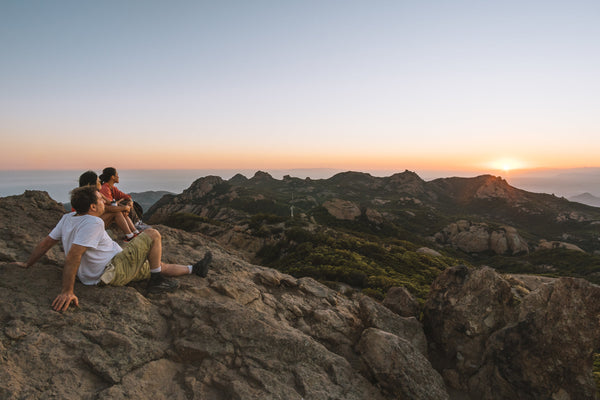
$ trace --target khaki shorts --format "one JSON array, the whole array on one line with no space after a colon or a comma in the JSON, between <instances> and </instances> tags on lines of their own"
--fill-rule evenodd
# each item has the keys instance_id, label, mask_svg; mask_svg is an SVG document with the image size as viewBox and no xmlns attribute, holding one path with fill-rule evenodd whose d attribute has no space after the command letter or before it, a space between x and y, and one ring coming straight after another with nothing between
<instances>
[{"instance_id":1,"label":"khaki shorts","mask_svg":"<svg viewBox=\"0 0 600 400\"><path fill-rule=\"evenodd\" d=\"M128 243L123 250L112 258L100 279L102 283L114 286L123 286L133 281L144 280L150 278L150 267L147 259L152 243L152 239L146 234L142 233Z\"/></svg>"}]
</instances>

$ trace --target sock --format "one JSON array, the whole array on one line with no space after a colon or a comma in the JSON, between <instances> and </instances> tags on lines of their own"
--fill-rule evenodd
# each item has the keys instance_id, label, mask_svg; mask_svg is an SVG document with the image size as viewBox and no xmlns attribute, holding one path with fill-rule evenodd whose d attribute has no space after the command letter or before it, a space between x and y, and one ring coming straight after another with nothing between
<instances>
[{"instance_id":1,"label":"sock","mask_svg":"<svg viewBox=\"0 0 600 400\"><path fill-rule=\"evenodd\" d=\"M136 235L140 233L139 230L136 229L133 233L133 234L137 234Z\"/></svg>"},{"instance_id":2,"label":"sock","mask_svg":"<svg viewBox=\"0 0 600 400\"><path fill-rule=\"evenodd\" d=\"M135 235L132 233L128 233L130 234L126 234L126 236L129 240L130 239Z\"/></svg>"},{"instance_id":3,"label":"sock","mask_svg":"<svg viewBox=\"0 0 600 400\"><path fill-rule=\"evenodd\" d=\"M187 265L187 266L189 270L189 274L192 274L193 270L193 266L191 265Z\"/></svg>"},{"instance_id":4,"label":"sock","mask_svg":"<svg viewBox=\"0 0 600 400\"><path fill-rule=\"evenodd\" d=\"M162 269L160 265L159 267L158 267L154 269L150 269L150 272L153 273L160 273Z\"/></svg>"}]
</instances>

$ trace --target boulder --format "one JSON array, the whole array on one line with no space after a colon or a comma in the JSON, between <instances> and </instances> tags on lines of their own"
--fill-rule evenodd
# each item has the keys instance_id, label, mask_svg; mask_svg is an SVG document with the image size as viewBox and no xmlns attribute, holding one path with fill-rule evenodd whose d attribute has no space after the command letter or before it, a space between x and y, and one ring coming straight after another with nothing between
<instances>
[{"instance_id":1,"label":"boulder","mask_svg":"<svg viewBox=\"0 0 600 400\"><path fill-rule=\"evenodd\" d=\"M585 252L585 251L576 245L564 242L558 241L548 241L543 239L541 240L540 240L536 249L537 250L541 250L561 248L580 252Z\"/></svg>"},{"instance_id":2,"label":"boulder","mask_svg":"<svg viewBox=\"0 0 600 400\"><path fill-rule=\"evenodd\" d=\"M529 249L526 241L522 238L514 227L506 226L502 226L497 229L492 230L487 224L481 223L474 223L464 220L460 220L455 223L450 224L441 231L437 233L434 237L437 242L454 246L463 251L469 253L493 252L497 254L503 254L514 255L528 253Z\"/></svg>"},{"instance_id":3,"label":"boulder","mask_svg":"<svg viewBox=\"0 0 600 400\"><path fill-rule=\"evenodd\" d=\"M384 300L383 305L390 309L390 310L403 317L419 317L419 304L406 288L402 287L391 287L388 291Z\"/></svg>"},{"instance_id":4,"label":"boulder","mask_svg":"<svg viewBox=\"0 0 600 400\"><path fill-rule=\"evenodd\" d=\"M323 207L333 216L338 219L347 220L353 220L361 215L361 211L359 207L354 203L350 201L339 199L332 199L323 203Z\"/></svg>"},{"instance_id":5,"label":"boulder","mask_svg":"<svg viewBox=\"0 0 600 400\"><path fill-rule=\"evenodd\" d=\"M574 278L546 279L521 279L517 276L503 277L489 268L471 269L463 266L451 268L440 275L433 284L430 296L424 307L424 325L429 344L430 357L435 368L440 371L448 387L472 399L594 399L597 389L592 376L592 355L600 346L600 332L597 327L600 313L600 287L583 280Z\"/></svg>"}]
</instances>

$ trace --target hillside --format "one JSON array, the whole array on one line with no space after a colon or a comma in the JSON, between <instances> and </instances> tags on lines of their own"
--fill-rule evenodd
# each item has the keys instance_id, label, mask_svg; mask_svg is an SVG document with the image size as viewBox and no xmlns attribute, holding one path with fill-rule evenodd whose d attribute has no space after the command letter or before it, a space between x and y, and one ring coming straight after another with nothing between
<instances>
[{"instance_id":1,"label":"hillside","mask_svg":"<svg viewBox=\"0 0 600 400\"><path fill-rule=\"evenodd\" d=\"M162 197L147 213L149 221L212 236L223 244L243 252L248 260L275 268L298 277L309 276L325 282L340 282L362 289L367 293L380 299L391 286L403 285L423 301L433 279L447 267L458 264L491 265L501 271L536 273L552 276L578 276L600 284L600 243L598 229L600 209L546 194L531 193L511 186L503 179L487 175L471 178L446 178L426 182L413 172L404 172L381 178L358 172L340 173L328 179L315 180L288 177L278 180L263 172L257 172L250 180L239 174L227 181L211 176L198 179L181 194Z\"/></svg>"},{"instance_id":2,"label":"hillside","mask_svg":"<svg viewBox=\"0 0 600 400\"><path fill-rule=\"evenodd\" d=\"M21 269L10 262L25 259L35 244L46 235L63 213L61 206L42 192L27 192L21 196L0 198L0 355L0 399L97 399L154 398L185 399L357 399L533 399L548 398L597 399L592 372L592 352L600 347L597 316L600 312L600 287L579 279L500 275L489 268L450 267L436 278L424 306L419 306L403 288L393 288L382 304L355 291L337 292L309 278L297 278L241 260L237 254L205 236L161 226L166 262L185 262L201 256L208 248L215 254L215 263L205 280L195 276L180 277L181 289L171 294L146 297L143 283L122 287L86 287L77 283L75 289L81 304L61 314L51 310L50 304L59 289L64 256L58 247L31 269Z\"/></svg>"},{"instance_id":3,"label":"hillside","mask_svg":"<svg viewBox=\"0 0 600 400\"><path fill-rule=\"evenodd\" d=\"M596 197L591 194L586 192L579 195L575 196L569 198L570 201L578 202L584 204L596 207L600 207L600 198Z\"/></svg>"}]
</instances>

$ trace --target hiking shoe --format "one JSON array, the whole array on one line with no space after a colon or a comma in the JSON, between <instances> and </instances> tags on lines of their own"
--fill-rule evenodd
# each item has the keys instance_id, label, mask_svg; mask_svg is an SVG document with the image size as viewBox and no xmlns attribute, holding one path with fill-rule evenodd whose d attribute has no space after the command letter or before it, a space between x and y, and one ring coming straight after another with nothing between
<instances>
[{"instance_id":1,"label":"hiking shoe","mask_svg":"<svg viewBox=\"0 0 600 400\"><path fill-rule=\"evenodd\" d=\"M212 261L212 253L209 251L207 251L203 259L195 263L192 267L192 272L201 277L206 277L209 269L209 267Z\"/></svg>"},{"instance_id":2,"label":"hiking shoe","mask_svg":"<svg viewBox=\"0 0 600 400\"><path fill-rule=\"evenodd\" d=\"M150 228L150 226L144 223L141 220L134 224L134 225L140 232L146 229Z\"/></svg>"},{"instance_id":3,"label":"hiking shoe","mask_svg":"<svg viewBox=\"0 0 600 400\"><path fill-rule=\"evenodd\" d=\"M165 277L160 273L151 273L150 279L148 283L147 290L148 293L156 294L161 293L167 293L175 291L179 287L179 283L177 280L171 279Z\"/></svg>"}]
</instances>

